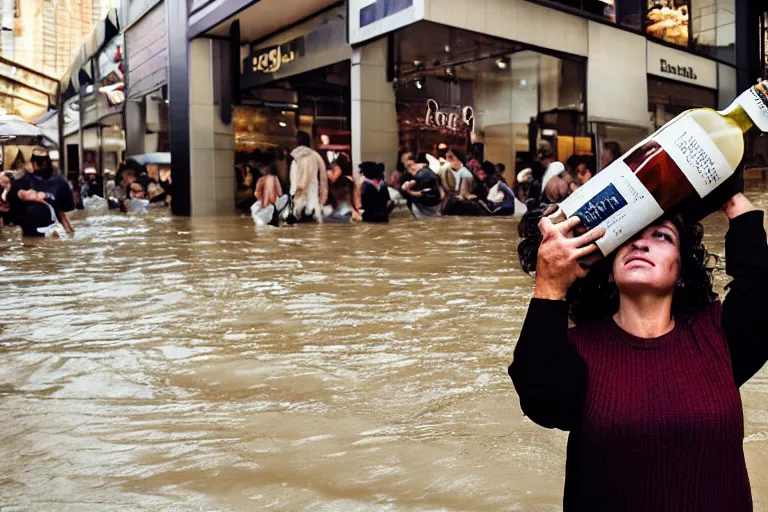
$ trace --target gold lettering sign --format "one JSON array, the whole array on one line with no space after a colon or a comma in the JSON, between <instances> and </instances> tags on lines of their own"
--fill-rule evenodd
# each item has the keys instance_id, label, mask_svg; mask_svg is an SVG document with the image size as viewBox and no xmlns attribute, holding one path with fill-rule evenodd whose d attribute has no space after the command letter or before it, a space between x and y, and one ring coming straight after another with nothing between
<instances>
[{"instance_id":1,"label":"gold lettering sign","mask_svg":"<svg viewBox=\"0 0 768 512\"><path fill-rule=\"evenodd\" d=\"M448 130L458 132L465 128L469 128L474 133L474 112L472 107L466 106L461 110L461 114L441 112L439 105L435 100L431 99L427 101L427 110L425 118L425 126L429 127Z\"/></svg>"},{"instance_id":2,"label":"gold lettering sign","mask_svg":"<svg viewBox=\"0 0 768 512\"><path fill-rule=\"evenodd\" d=\"M287 53L283 54L282 47L279 46L265 51L264 52L253 57L253 68L254 72L270 73L275 73L280 69L282 64L286 64L292 62L296 57L296 53L292 50Z\"/></svg>"}]
</instances>

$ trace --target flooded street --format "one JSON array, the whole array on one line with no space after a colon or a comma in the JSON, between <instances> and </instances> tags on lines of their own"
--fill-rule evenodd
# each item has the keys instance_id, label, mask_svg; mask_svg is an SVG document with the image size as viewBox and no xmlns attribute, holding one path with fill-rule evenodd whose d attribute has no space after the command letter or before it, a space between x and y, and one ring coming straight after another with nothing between
<instances>
[{"instance_id":1,"label":"flooded street","mask_svg":"<svg viewBox=\"0 0 768 512\"><path fill-rule=\"evenodd\" d=\"M15 231L0 234L0 261L4 284L0 308L0 510L494 510L553 511L561 509L566 433L542 429L523 417L507 370L534 282L518 269L516 220L446 218L420 222L400 216L388 226L303 225L292 228L256 230L250 218L186 219L163 216L102 216L75 220L76 239L23 244ZM743 388L747 456L756 510L768 511L768 381L764 370ZM722 255L725 219L707 222L709 249ZM726 283L719 273L718 290Z\"/></svg>"}]
</instances>

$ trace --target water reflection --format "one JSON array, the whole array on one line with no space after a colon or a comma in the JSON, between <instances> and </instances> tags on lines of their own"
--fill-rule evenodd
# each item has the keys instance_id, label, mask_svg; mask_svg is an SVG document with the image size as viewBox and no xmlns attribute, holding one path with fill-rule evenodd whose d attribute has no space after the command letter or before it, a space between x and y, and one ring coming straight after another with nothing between
<instances>
[{"instance_id":1,"label":"water reflection","mask_svg":"<svg viewBox=\"0 0 768 512\"><path fill-rule=\"evenodd\" d=\"M3 232L0 244L5 291L0 298L0 420L4 426L0 439L0 507L40 510L166 510L170 507L233 510L560 510L566 434L542 429L521 416L506 370L533 285L517 267L515 222L509 219L435 219L427 223L399 217L389 226L309 226L255 231L250 219L194 219L106 216L80 219L75 240L22 243L15 233ZM768 497L768 423L765 374L746 385L747 451L757 510L765 510ZM708 242L721 253L724 221L708 223Z\"/></svg>"}]
</instances>

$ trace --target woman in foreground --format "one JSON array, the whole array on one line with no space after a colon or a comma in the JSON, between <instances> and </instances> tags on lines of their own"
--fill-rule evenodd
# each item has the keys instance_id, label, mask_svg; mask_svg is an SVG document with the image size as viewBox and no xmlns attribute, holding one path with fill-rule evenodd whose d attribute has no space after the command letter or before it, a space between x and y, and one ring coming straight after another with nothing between
<instances>
[{"instance_id":1,"label":"woman in foreground","mask_svg":"<svg viewBox=\"0 0 768 512\"><path fill-rule=\"evenodd\" d=\"M752 377L768 359L768 317L764 303L768 287L768 249L762 214L741 194L736 194L722 209L731 221L726 238L726 273L734 279L722 305L713 292L709 256L702 244L702 227L671 216L647 228L608 257L587 269L579 262L597 250L593 242L604 233L595 229L577 238L571 235L579 223L576 217L555 225L545 216L539 225L544 236L538 252L535 290L509 371L525 414L541 426L570 431L567 451L564 511L751 511L752 499L743 450L744 424L739 387ZM569 330L569 317L577 326Z\"/></svg>"}]
</instances>

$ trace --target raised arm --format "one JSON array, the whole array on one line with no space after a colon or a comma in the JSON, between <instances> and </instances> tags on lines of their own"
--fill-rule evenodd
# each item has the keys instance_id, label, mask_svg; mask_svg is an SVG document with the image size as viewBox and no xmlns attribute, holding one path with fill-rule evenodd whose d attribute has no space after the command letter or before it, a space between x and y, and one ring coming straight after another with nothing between
<instances>
[{"instance_id":1,"label":"raised arm","mask_svg":"<svg viewBox=\"0 0 768 512\"><path fill-rule=\"evenodd\" d=\"M509 368L509 374L518 393L522 411L535 422L545 427L571 430L577 425L580 419L586 393L587 379L587 367L568 337L568 306L565 300L566 292L576 279L586 276L588 271L580 265L579 261L597 249L593 242L604 234L604 229L593 230L579 237L572 237L572 230L580 223L577 217L555 225L547 218L543 218L540 224L543 236L538 255L535 291L514 354L514 359Z\"/></svg>"},{"instance_id":2,"label":"raised arm","mask_svg":"<svg viewBox=\"0 0 768 512\"><path fill-rule=\"evenodd\" d=\"M729 229L726 235L726 273L733 278L728 287L728 292L723 304L722 325L730 351L735 383L739 388L760 370L768 359L768 308L765 303L768 292L768 245L763 225L764 215L762 211L756 209L743 194L737 194L727 203L723 209L729 219Z\"/></svg>"},{"instance_id":3,"label":"raised arm","mask_svg":"<svg viewBox=\"0 0 768 512\"><path fill-rule=\"evenodd\" d=\"M587 381L586 365L568 339L568 308L565 300L552 300L532 298L514 354L514 359L508 370L518 394L523 413L536 423L544 427L571 430L578 424L583 407Z\"/></svg>"}]
</instances>

